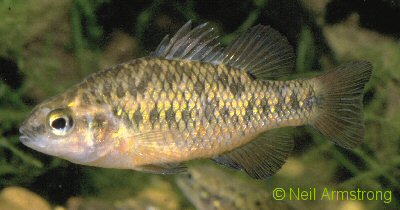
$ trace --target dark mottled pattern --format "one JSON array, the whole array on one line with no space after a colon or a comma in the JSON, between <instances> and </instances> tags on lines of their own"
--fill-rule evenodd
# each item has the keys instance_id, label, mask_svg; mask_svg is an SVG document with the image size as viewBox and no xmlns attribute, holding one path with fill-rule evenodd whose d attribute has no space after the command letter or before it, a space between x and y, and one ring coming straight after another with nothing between
<instances>
[{"instance_id":1,"label":"dark mottled pattern","mask_svg":"<svg viewBox=\"0 0 400 210\"><path fill-rule=\"evenodd\" d=\"M189 123L191 122L190 113L190 111L188 110L183 110L182 113L182 118L184 122Z\"/></svg>"},{"instance_id":2,"label":"dark mottled pattern","mask_svg":"<svg viewBox=\"0 0 400 210\"><path fill-rule=\"evenodd\" d=\"M262 100L261 103L262 115L267 116L270 111L270 106L268 105L268 101L266 100Z\"/></svg>"},{"instance_id":3,"label":"dark mottled pattern","mask_svg":"<svg viewBox=\"0 0 400 210\"><path fill-rule=\"evenodd\" d=\"M198 79L194 85L194 89L198 95L201 95L204 91L204 82L199 80Z\"/></svg>"},{"instance_id":4,"label":"dark mottled pattern","mask_svg":"<svg viewBox=\"0 0 400 210\"><path fill-rule=\"evenodd\" d=\"M251 118L254 116L253 111L254 103L254 99L253 96L250 100L249 98L248 106L246 107L246 111L244 117L244 118L248 125L249 125L253 122L251 122Z\"/></svg>"},{"instance_id":5,"label":"dark mottled pattern","mask_svg":"<svg viewBox=\"0 0 400 210\"><path fill-rule=\"evenodd\" d=\"M86 81L91 83L88 88L95 94L83 94L82 99L86 104L101 98L100 102L111 105L116 117L131 121L135 132L139 132L145 129L166 128L175 129L193 135L203 135L198 139L212 138L214 129L218 129L218 135L226 135L222 133L221 128L231 136L240 136L263 128L259 126L275 126L294 121L298 124L308 119L315 105L316 98L311 84L306 81L262 81L252 78L245 72L227 67L222 65L218 66L197 62L151 59L137 59L130 63L123 64L99 73L94 76L89 77ZM94 90L90 87L101 87Z\"/></svg>"},{"instance_id":6,"label":"dark mottled pattern","mask_svg":"<svg viewBox=\"0 0 400 210\"><path fill-rule=\"evenodd\" d=\"M110 82L106 81L105 81L103 85L103 93L108 96L110 97L111 96L112 86Z\"/></svg>"},{"instance_id":7,"label":"dark mottled pattern","mask_svg":"<svg viewBox=\"0 0 400 210\"><path fill-rule=\"evenodd\" d=\"M175 121L175 113L172 108L171 108L167 110L166 115L166 120L169 126L170 128L171 126Z\"/></svg>"},{"instance_id":8,"label":"dark mottled pattern","mask_svg":"<svg viewBox=\"0 0 400 210\"><path fill-rule=\"evenodd\" d=\"M45 126L42 124L38 126L33 126L32 129L33 132L40 134L45 133Z\"/></svg>"},{"instance_id":9,"label":"dark mottled pattern","mask_svg":"<svg viewBox=\"0 0 400 210\"><path fill-rule=\"evenodd\" d=\"M125 93L125 90L123 86L122 85L121 83L117 88L117 89L116 93L119 98L120 98L124 97Z\"/></svg>"},{"instance_id":10,"label":"dark mottled pattern","mask_svg":"<svg viewBox=\"0 0 400 210\"><path fill-rule=\"evenodd\" d=\"M85 105L89 105L91 103L90 99L88 95L88 93L83 93L81 99L82 99L82 103Z\"/></svg>"},{"instance_id":11,"label":"dark mottled pattern","mask_svg":"<svg viewBox=\"0 0 400 210\"><path fill-rule=\"evenodd\" d=\"M128 90L130 94L133 98L136 98L137 96L137 92L138 94L137 88L134 83L133 81L132 81L128 83Z\"/></svg>"},{"instance_id":12,"label":"dark mottled pattern","mask_svg":"<svg viewBox=\"0 0 400 210\"><path fill-rule=\"evenodd\" d=\"M222 73L217 76L219 76L218 79L221 83L223 85L223 89L224 88L228 86L228 75L224 72L220 72Z\"/></svg>"},{"instance_id":13,"label":"dark mottled pattern","mask_svg":"<svg viewBox=\"0 0 400 210\"><path fill-rule=\"evenodd\" d=\"M210 124L213 119L213 116L214 118L212 111L213 113L213 108L210 104L209 106L206 106L205 109L205 117L208 121Z\"/></svg>"},{"instance_id":14,"label":"dark mottled pattern","mask_svg":"<svg viewBox=\"0 0 400 210\"><path fill-rule=\"evenodd\" d=\"M138 109L134 112L133 117L133 121L136 126L139 126L140 122L141 123L143 119L142 112L141 114L140 109Z\"/></svg>"},{"instance_id":15,"label":"dark mottled pattern","mask_svg":"<svg viewBox=\"0 0 400 210\"><path fill-rule=\"evenodd\" d=\"M233 83L231 83L229 87L231 93L236 96L238 95L237 92L238 94L238 89L237 84Z\"/></svg>"},{"instance_id":16,"label":"dark mottled pattern","mask_svg":"<svg viewBox=\"0 0 400 210\"><path fill-rule=\"evenodd\" d=\"M292 109L296 110L300 108L298 98L297 93L292 93L291 97L290 95L290 100L289 105Z\"/></svg>"},{"instance_id":17,"label":"dark mottled pattern","mask_svg":"<svg viewBox=\"0 0 400 210\"><path fill-rule=\"evenodd\" d=\"M154 107L150 112L150 121L152 124L153 126L159 119L159 114L157 110L157 107Z\"/></svg>"},{"instance_id":18,"label":"dark mottled pattern","mask_svg":"<svg viewBox=\"0 0 400 210\"><path fill-rule=\"evenodd\" d=\"M283 107L285 104L284 99L282 94L283 93L279 94L277 98L278 98L278 102L275 107L276 111L278 114L278 116L282 118L283 116L284 118L284 107Z\"/></svg>"},{"instance_id":19,"label":"dark mottled pattern","mask_svg":"<svg viewBox=\"0 0 400 210\"><path fill-rule=\"evenodd\" d=\"M143 93L146 89L148 84L148 80L147 82L146 79L142 79L144 80L141 80L137 87L136 86L136 90L140 93Z\"/></svg>"}]
</instances>

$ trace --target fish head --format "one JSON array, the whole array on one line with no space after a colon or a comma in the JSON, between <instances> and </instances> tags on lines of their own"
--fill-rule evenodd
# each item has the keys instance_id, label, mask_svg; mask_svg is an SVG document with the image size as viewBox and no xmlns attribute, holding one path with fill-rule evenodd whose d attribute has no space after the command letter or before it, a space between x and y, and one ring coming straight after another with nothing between
<instances>
[{"instance_id":1,"label":"fish head","mask_svg":"<svg viewBox=\"0 0 400 210\"><path fill-rule=\"evenodd\" d=\"M94 161L102 157L108 153L110 149L109 135L115 124L109 112L99 105L85 104L80 103L79 96L66 97L65 94L53 98L40 104L32 110L28 118L24 121L19 130L21 134L20 141L25 145L40 152L65 159L75 163L82 164Z\"/></svg>"}]
</instances>

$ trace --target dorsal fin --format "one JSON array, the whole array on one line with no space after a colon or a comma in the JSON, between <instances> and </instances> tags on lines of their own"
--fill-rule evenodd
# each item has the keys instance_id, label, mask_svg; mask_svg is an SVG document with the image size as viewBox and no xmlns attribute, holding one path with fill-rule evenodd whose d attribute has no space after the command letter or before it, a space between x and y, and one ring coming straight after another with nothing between
<instances>
[{"instance_id":1,"label":"dorsal fin","mask_svg":"<svg viewBox=\"0 0 400 210\"><path fill-rule=\"evenodd\" d=\"M286 75L294 68L295 59L293 51L286 38L281 35L280 33L268 26L258 25L250 29L245 33L237 38L233 43L223 50L218 41L213 28L206 23L191 29L191 20L179 29L177 33L171 38L167 35L161 42L151 56L177 60L182 59L200 61L216 64L223 64L246 71L257 78L264 79L274 78Z\"/></svg>"},{"instance_id":2,"label":"dorsal fin","mask_svg":"<svg viewBox=\"0 0 400 210\"><path fill-rule=\"evenodd\" d=\"M219 62L247 71L252 75L260 79L265 79L274 78L287 75L294 69L295 61L295 57L292 48L285 37L284 37L277 31L268 26L258 25L253 27L239 37L229 46L222 52L222 58L219 58Z\"/></svg>"},{"instance_id":3,"label":"dorsal fin","mask_svg":"<svg viewBox=\"0 0 400 210\"><path fill-rule=\"evenodd\" d=\"M241 147L217 157L213 158L215 162L237 169L243 170L252 177L258 179L263 179L276 173L282 166L285 162L294 145L292 136L287 132L287 128L281 128L265 132L261 134L255 139L249 143Z\"/></svg>"},{"instance_id":4,"label":"dorsal fin","mask_svg":"<svg viewBox=\"0 0 400 210\"><path fill-rule=\"evenodd\" d=\"M175 35L170 39L168 35L163 38L163 39L151 56L156 57L162 57L168 59L181 59L194 60L208 62L213 62L221 53L222 48L217 40L218 36L217 36L212 32L215 30L206 23L200 25L191 30L191 21L188 21L185 25L181 27Z\"/></svg>"}]
</instances>

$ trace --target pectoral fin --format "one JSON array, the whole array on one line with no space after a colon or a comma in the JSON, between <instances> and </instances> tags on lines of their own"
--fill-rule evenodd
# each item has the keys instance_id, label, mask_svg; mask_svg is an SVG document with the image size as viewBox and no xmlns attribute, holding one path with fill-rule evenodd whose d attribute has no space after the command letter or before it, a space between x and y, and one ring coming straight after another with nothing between
<instances>
[{"instance_id":1,"label":"pectoral fin","mask_svg":"<svg viewBox=\"0 0 400 210\"><path fill-rule=\"evenodd\" d=\"M280 169L285 162L294 145L292 136L285 132L282 132L282 129L277 129L268 131L261 134L254 140L244 146L212 159L221 164L237 169L242 169L250 176L256 179L260 179L265 178L274 174Z\"/></svg>"},{"instance_id":2,"label":"pectoral fin","mask_svg":"<svg viewBox=\"0 0 400 210\"><path fill-rule=\"evenodd\" d=\"M137 170L138 170L151 173L162 174L174 174L184 172L187 170L186 166L182 165L184 164L174 163L164 163L160 164L151 164L138 167Z\"/></svg>"}]
</instances>

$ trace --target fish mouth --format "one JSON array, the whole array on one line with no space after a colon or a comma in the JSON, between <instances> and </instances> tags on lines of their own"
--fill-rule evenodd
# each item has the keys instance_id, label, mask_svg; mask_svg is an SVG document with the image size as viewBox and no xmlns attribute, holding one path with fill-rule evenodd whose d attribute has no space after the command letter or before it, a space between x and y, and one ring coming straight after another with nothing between
<instances>
[{"instance_id":1,"label":"fish mouth","mask_svg":"<svg viewBox=\"0 0 400 210\"><path fill-rule=\"evenodd\" d=\"M39 148L43 148L46 146L40 143L37 139L37 137L29 132L22 126L23 127L20 127L19 131L21 134L21 136L19 138L20 142L29 147L39 149Z\"/></svg>"},{"instance_id":2,"label":"fish mouth","mask_svg":"<svg viewBox=\"0 0 400 210\"><path fill-rule=\"evenodd\" d=\"M21 142L25 142L30 140L33 139L34 136L28 132L26 130L24 127L20 127L19 131L21 135L20 138Z\"/></svg>"},{"instance_id":3,"label":"fish mouth","mask_svg":"<svg viewBox=\"0 0 400 210\"><path fill-rule=\"evenodd\" d=\"M30 138L28 136L22 135L19 137L20 141L24 144L27 144L30 140Z\"/></svg>"}]
</instances>

